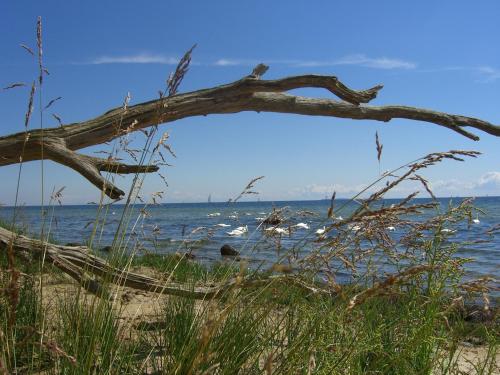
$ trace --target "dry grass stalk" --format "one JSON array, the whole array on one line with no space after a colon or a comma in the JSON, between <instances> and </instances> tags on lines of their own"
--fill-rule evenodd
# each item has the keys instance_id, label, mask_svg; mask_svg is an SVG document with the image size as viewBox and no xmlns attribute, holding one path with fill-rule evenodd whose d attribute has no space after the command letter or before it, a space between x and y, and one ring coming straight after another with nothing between
<instances>
[{"instance_id":1,"label":"dry grass stalk","mask_svg":"<svg viewBox=\"0 0 500 375\"><path fill-rule=\"evenodd\" d=\"M498 232L500 232L500 223L496 224L485 232L485 234L493 236L492 235Z\"/></svg>"},{"instance_id":2,"label":"dry grass stalk","mask_svg":"<svg viewBox=\"0 0 500 375\"><path fill-rule=\"evenodd\" d=\"M245 195L255 195L260 194L256 191L251 190L255 187L255 183L260 180L264 178L266 176L260 176L255 178L254 178L248 183L240 194L234 199L230 199L228 200L229 204L231 202L235 203Z\"/></svg>"},{"instance_id":3,"label":"dry grass stalk","mask_svg":"<svg viewBox=\"0 0 500 375\"><path fill-rule=\"evenodd\" d=\"M375 138L376 143L377 157L378 162L380 163L381 159L383 146L380 142L379 140L378 131L376 131Z\"/></svg>"},{"instance_id":4,"label":"dry grass stalk","mask_svg":"<svg viewBox=\"0 0 500 375\"><path fill-rule=\"evenodd\" d=\"M425 189L431 197L435 200L436 200L436 198L429 185L427 180L421 176L417 174L416 174L410 179L416 180L421 182Z\"/></svg>"},{"instance_id":5,"label":"dry grass stalk","mask_svg":"<svg viewBox=\"0 0 500 375\"><path fill-rule=\"evenodd\" d=\"M458 161L464 161L464 159L458 156L474 157L474 158L481 154L480 152L463 150L451 150L447 152L433 153L427 155L418 161L407 165L408 171L402 175L387 183L386 186L377 191L364 201L361 206L353 215L354 216L358 215L365 211L370 204L383 198L386 193L404 181L412 178L418 170L427 168L441 162L446 159L450 159ZM385 177L392 174L392 172L383 176Z\"/></svg>"},{"instance_id":6,"label":"dry grass stalk","mask_svg":"<svg viewBox=\"0 0 500 375\"><path fill-rule=\"evenodd\" d=\"M285 264L281 264L275 263L277 264L273 264L273 265L271 268L272 271L278 273L289 274L293 273L293 268L290 266Z\"/></svg>"},{"instance_id":7,"label":"dry grass stalk","mask_svg":"<svg viewBox=\"0 0 500 375\"><path fill-rule=\"evenodd\" d=\"M458 285L458 288L463 290L469 293L488 293L493 290L496 291L500 291L500 286L494 286L490 284L497 284L500 282L492 277L486 276L468 281Z\"/></svg>"},{"instance_id":8,"label":"dry grass stalk","mask_svg":"<svg viewBox=\"0 0 500 375\"><path fill-rule=\"evenodd\" d=\"M7 288L5 288L4 293L8 300L9 304L9 309L8 328L10 329L14 326L16 319L16 314L17 306L19 302L19 293L20 287L19 282L20 272L16 269L15 264L15 258L14 254L13 245L14 238L12 238L10 243L7 248L8 271L10 275L10 279Z\"/></svg>"},{"instance_id":9,"label":"dry grass stalk","mask_svg":"<svg viewBox=\"0 0 500 375\"><path fill-rule=\"evenodd\" d=\"M58 343L54 340L49 339L45 334L41 332L30 326L26 326L28 327L23 327L25 331L27 331L26 335L22 341L16 343L16 346L20 347L28 343L28 341L33 340L38 337L37 341L47 352L56 357L61 357L67 359L72 365L76 365L77 361L75 357L70 355L60 347Z\"/></svg>"},{"instance_id":10,"label":"dry grass stalk","mask_svg":"<svg viewBox=\"0 0 500 375\"><path fill-rule=\"evenodd\" d=\"M168 188L169 185L165 176L159 172L158 171L158 175L162 180L166 188Z\"/></svg>"},{"instance_id":11,"label":"dry grass stalk","mask_svg":"<svg viewBox=\"0 0 500 375\"><path fill-rule=\"evenodd\" d=\"M60 96L58 97L53 99L49 101L49 103L42 109L45 110L49 108L57 101L62 99L62 97Z\"/></svg>"},{"instance_id":12,"label":"dry grass stalk","mask_svg":"<svg viewBox=\"0 0 500 375\"><path fill-rule=\"evenodd\" d=\"M162 147L168 151L170 155L176 158L176 155L172 149L171 146L166 143L166 142L169 138L169 134L168 132L164 132L160 138L157 144L153 150L153 154L154 153L158 151L160 147ZM163 161L165 162L165 159L161 153L160 151L159 154Z\"/></svg>"},{"instance_id":13,"label":"dry grass stalk","mask_svg":"<svg viewBox=\"0 0 500 375\"><path fill-rule=\"evenodd\" d=\"M273 371L273 367L274 353L270 353L268 357L266 359L264 365L264 369L266 373L266 375L272 375Z\"/></svg>"},{"instance_id":14,"label":"dry grass stalk","mask_svg":"<svg viewBox=\"0 0 500 375\"><path fill-rule=\"evenodd\" d=\"M1 357L0 360L0 374L3 375L7 375L9 374L6 367L5 366L3 361Z\"/></svg>"},{"instance_id":15,"label":"dry grass stalk","mask_svg":"<svg viewBox=\"0 0 500 375\"><path fill-rule=\"evenodd\" d=\"M157 205L159 203L158 200L161 200L163 197L164 192L162 191L156 191L158 192L154 192L151 194L151 198L154 205Z\"/></svg>"},{"instance_id":16,"label":"dry grass stalk","mask_svg":"<svg viewBox=\"0 0 500 375\"><path fill-rule=\"evenodd\" d=\"M126 111L130 102L131 98L131 96L130 92L127 92L127 94L124 100L123 106L122 106L124 111Z\"/></svg>"},{"instance_id":17,"label":"dry grass stalk","mask_svg":"<svg viewBox=\"0 0 500 375\"><path fill-rule=\"evenodd\" d=\"M314 352L315 351L311 351L309 358L308 364L307 375L309 375L313 374L315 369L316 369L316 358Z\"/></svg>"},{"instance_id":18,"label":"dry grass stalk","mask_svg":"<svg viewBox=\"0 0 500 375\"><path fill-rule=\"evenodd\" d=\"M20 44L20 48L21 47L26 51L33 56L34 56L34 52L33 52L32 48L31 48L24 44Z\"/></svg>"},{"instance_id":19,"label":"dry grass stalk","mask_svg":"<svg viewBox=\"0 0 500 375\"><path fill-rule=\"evenodd\" d=\"M434 210L439 206L438 202L415 204L410 204L417 192L411 194L399 202L388 206L378 203L388 190L386 185L373 194L369 199L360 202L361 207L350 216L341 220L335 220L316 241L320 246L310 251L304 258L299 259L295 258L298 272L307 272L315 275L322 274L333 275L338 272L351 275L363 285L362 280L369 281L380 273L379 265L385 262L400 267L402 260L408 263L408 267L419 265L427 259L423 245L424 241L431 241L435 235L440 239L443 223L454 223L470 216L471 200L467 199L463 201L457 206L450 208L445 214L432 217L423 221L418 220L419 216L427 210ZM417 170L430 162L434 163L454 156L449 153L443 153L439 157L436 153L419 165L411 164L410 171ZM395 186L406 179L412 179L413 173L405 173L402 178L396 177L397 183L387 185ZM448 266L457 270L461 269L461 261L449 260ZM400 230L401 235L391 236L388 231ZM416 216L416 220L407 219L410 214ZM373 264L373 258L376 254L377 262ZM342 205L337 211L342 210Z\"/></svg>"},{"instance_id":20,"label":"dry grass stalk","mask_svg":"<svg viewBox=\"0 0 500 375\"><path fill-rule=\"evenodd\" d=\"M77 361L76 358L68 354L62 349L61 349L55 341L51 340L42 340L42 345L48 352L57 357L62 357L68 360L72 365L76 365Z\"/></svg>"},{"instance_id":21,"label":"dry grass stalk","mask_svg":"<svg viewBox=\"0 0 500 375\"><path fill-rule=\"evenodd\" d=\"M170 76L167 82L168 96L172 96L177 94L178 88L187 72L191 61L191 56L192 52L196 46L195 44L186 52L179 62L174 73L170 75Z\"/></svg>"},{"instance_id":22,"label":"dry grass stalk","mask_svg":"<svg viewBox=\"0 0 500 375\"><path fill-rule=\"evenodd\" d=\"M41 86L43 82L43 78L44 70L42 56L43 56L42 39L42 21L41 16L38 16L37 21L36 33L37 39L38 58L39 70L39 85Z\"/></svg>"},{"instance_id":23,"label":"dry grass stalk","mask_svg":"<svg viewBox=\"0 0 500 375\"><path fill-rule=\"evenodd\" d=\"M62 193L65 188L65 186L63 186L63 187L56 191L51 195L51 199L54 200L55 200L60 204L58 205L62 205L62 199L63 195Z\"/></svg>"},{"instance_id":24,"label":"dry grass stalk","mask_svg":"<svg viewBox=\"0 0 500 375\"><path fill-rule=\"evenodd\" d=\"M418 265L409 268L399 273L391 275L384 280L385 281L379 283L375 283L373 287L366 289L360 293L356 294L349 302L348 309L350 310L366 301L369 298L377 295L384 294L392 287L400 284L405 282L411 278L416 276L424 272L435 270L439 266L429 265Z\"/></svg>"},{"instance_id":25,"label":"dry grass stalk","mask_svg":"<svg viewBox=\"0 0 500 375\"><path fill-rule=\"evenodd\" d=\"M58 125L61 127L63 127L62 121L61 117L57 114L56 113L52 113L52 116L58 121Z\"/></svg>"},{"instance_id":26,"label":"dry grass stalk","mask_svg":"<svg viewBox=\"0 0 500 375\"><path fill-rule=\"evenodd\" d=\"M26 84L21 82L15 82L17 83L13 83L3 88L3 90L7 90L18 87L22 87L26 86Z\"/></svg>"},{"instance_id":27,"label":"dry grass stalk","mask_svg":"<svg viewBox=\"0 0 500 375\"><path fill-rule=\"evenodd\" d=\"M336 196L336 192L334 191L331 198L330 202L330 206L328 210L327 215L328 218L332 218L333 217L334 201Z\"/></svg>"},{"instance_id":28,"label":"dry grass stalk","mask_svg":"<svg viewBox=\"0 0 500 375\"><path fill-rule=\"evenodd\" d=\"M30 119L33 112L33 103L35 91L36 89L35 82L33 82L32 85L30 92L28 106L27 110L25 114L25 129L27 129L29 124Z\"/></svg>"}]
</instances>

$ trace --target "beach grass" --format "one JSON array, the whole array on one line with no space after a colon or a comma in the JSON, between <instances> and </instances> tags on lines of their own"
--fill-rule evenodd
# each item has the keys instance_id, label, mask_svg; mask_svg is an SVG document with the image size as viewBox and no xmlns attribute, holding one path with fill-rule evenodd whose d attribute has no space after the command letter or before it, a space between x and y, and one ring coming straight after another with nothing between
<instances>
[{"instance_id":1,"label":"beach grass","mask_svg":"<svg viewBox=\"0 0 500 375\"><path fill-rule=\"evenodd\" d=\"M135 257L132 263L132 267L147 267L157 271L157 272L170 275L171 281L184 282L196 282L201 281L205 282L212 281L223 281L238 274L239 268L232 262L216 262L210 265L204 265L196 261L187 258L181 254L166 254L164 255L149 253L141 256Z\"/></svg>"},{"instance_id":2,"label":"beach grass","mask_svg":"<svg viewBox=\"0 0 500 375\"><path fill-rule=\"evenodd\" d=\"M109 286L113 299L108 300L89 294L77 285L52 274L49 267L44 273L44 284L42 292L30 264L19 263L21 277L15 323L9 327L9 300L1 299L0 314L2 325L2 364L21 373L110 374L162 373L273 374L304 373L335 374L415 374L458 373L459 363L457 353L464 350L463 342L474 337L487 352L474 365L479 374L495 374L499 334L497 319L472 322L464 319L463 310L454 305L453 297L441 286L449 280L449 273L434 270L422 277L413 279L388 293L374 294L353 308L352 300L367 290L359 286L345 285L339 293L327 296L309 293L279 280L256 288L231 291L222 299L200 301L179 297L160 297L152 293L145 293L140 301L128 301L122 298L134 292L126 288ZM136 267L147 268L169 275L173 272L176 280L193 284L218 279L218 267L211 268L176 256L150 255L130 262ZM239 271L223 265L224 277L234 277ZM2 285L7 285L8 274L2 271ZM146 305L148 313L141 313ZM184 263L176 268L175 263Z\"/></svg>"}]
</instances>

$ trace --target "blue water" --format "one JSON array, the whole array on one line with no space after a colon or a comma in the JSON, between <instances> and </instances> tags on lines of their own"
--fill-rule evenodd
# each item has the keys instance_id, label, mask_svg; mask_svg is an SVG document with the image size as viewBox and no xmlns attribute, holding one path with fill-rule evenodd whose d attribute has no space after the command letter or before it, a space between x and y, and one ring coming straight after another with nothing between
<instances>
[{"instance_id":1,"label":"blue water","mask_svg":"<svg viewBox=\"0 0 500 375\"><path fill-rule=\"evenodd\" d=\"M128 223L127 245L130 249L135 246L150 251L161 253L185 252L191 250L198 260L203 262L221 261L220 247L227 243L236 248L254 267L263 264L270 264L291 249L298 248L298 256L304 256L316 244L312 241L317 238L315 231L327 223L326 215L330 202L326 200L316 201L208 203L165 204L146 207L148 215L141 214L142 206L133 206L131 215L124 221ZM51 238L62 244L70 242L84 243L91 237L94 229L96 233L93 238L93 248L98 249L112 243L123 212L123 205L112 205L99 214L96 205L46 207L45 224L50 230ZM500 266L500 234L484 235L487 230L500 223L500 197L482 197L474 200L474 206L484 212L477 215L481 223L468 225L464 223L449 227L457 231L447 239L452 242L462 243L482 239L488 242L458 246L457 256L471 258L475 261L467 265L468 277L490 276L498 278ZM287 207L287 215L293 217L288 225L300 222L308 223L310 230L297 230L290 235L283 235L277 247L277 237L264 236L257 218L267 216L274 208ZM28 228L31 233L39 233L42 221L40 207L20 207L18 211L17 224ZM335 212L335 216L348 217L351 212L358 207L356 203L339 200L335 202L337 209L347 203L343 209ZM248 234L236 238L226 233L244 225L248 226ZM1 207L0 212L0 219L11 221L13 214L13 207ZM439 199L442 209L462 201L458 198L452 199ZM397 228L389 235L397 237L402 235L401 229ZM96 217L105 220L105 224L95 226ZM431 211L416 219L422 220L436 212ZM413 203L423 203L430 200L416 198ZM300 216L303 211L309 211L316 215ZM387 200L383 203L389 205L399 201ZM224 228L215 225L226 224L231 226Z\"/></svg>"}]
</instances>

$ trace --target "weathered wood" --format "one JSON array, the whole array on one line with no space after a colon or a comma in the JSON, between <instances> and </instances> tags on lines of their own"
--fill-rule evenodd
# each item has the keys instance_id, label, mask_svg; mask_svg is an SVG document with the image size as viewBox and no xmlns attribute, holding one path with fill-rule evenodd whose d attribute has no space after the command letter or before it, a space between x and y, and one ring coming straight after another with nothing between
<instances>
[{"instance_id":1,"label":"weathered wood","mask_svg":"<svg viewBox=\"0 0 500 375\"><path fill-rule=\"evenodd\" d=\"M327 291L304 283L292 276L288 275L267 277L262 279L248 278L233 278L219 284L193 286L169 281L167 282L114 267L104 260L92 254L91 250L84 246L62 246L26 237L0 227L0 250L6 251L11 246L15 254L24 254L28 253L38 257L44 256L45 261L59 268L79 283L88 291L102 297L107 295L101 284L98 280L90 278L87 274L92 274L110 283L140 290L162 294L201 299L217 298L233 288L248 288L266 285L272 282L286 281L306 290L311 293L327 293Z\"/></svg>"},{"instance_id":2,"label":"weathered wood","mask_svg":"<svg viewBox=\"0 0 500 375\"><path fill-rule=\"evenodd\" d=\"M122 197L124 192L105 179L99 172L104 170L116 173L152 172L157 170L157 166L132 166L113 161L89 157L75 152L77 150L109 141L130 132L188 117L213 114L226 114L247 111L289 113L316 116L326 116L362 120L388 121L398 118L427 122L445 127L474 140L479 140L478 136L467 131L467 127L477 129L495 136L500 136L500 127L479 119L406 106L374 106L360 105L374 99L383 86L379 85L367 90L357 91L348 88L334 76L303 75L274 80L259 80L260 75L266 69L259 69L259 75L250 75L230 84L167 97L124 108L113 109L100 116L90 120L54 128L24 132L0 137L0 166L46 158L69 167L86 177L90 182L114 199ZM299 88L323 88L338 96L342 101L313 98L285 94L282 92Z\"/></svg>"}]
</instances>

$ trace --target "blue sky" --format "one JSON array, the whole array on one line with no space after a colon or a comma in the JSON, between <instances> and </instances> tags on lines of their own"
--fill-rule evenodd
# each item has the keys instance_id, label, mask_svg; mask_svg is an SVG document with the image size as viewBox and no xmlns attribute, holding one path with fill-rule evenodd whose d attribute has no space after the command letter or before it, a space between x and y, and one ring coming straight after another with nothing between
<instances>
[{"instance_id":1,"label":"blue sky","mask_svg":"<svg viewBox=\"0 0 500 375\"><path fill-rule=\"evenodd\" d=\"M478 117L496 123L500 123L500 50L498 46L500 3L496 1L379 1L258 1L151 1L144 3L133 1L4 1L0 2L0 43L2 47L0 83L3 87L13 82L31 82L36 75L36 63L18 44L23 43L35 47L35 18L42 15L45 64L50 71L43 88L44 102L62 96L43 120L46 127L57 125L49 114L55 112L67 123L89 119L121 104L129 91L132 104L154 98L183 53L196 42L192 66L180 89L184 92L230 82L250 73L259 61L271 65L265 79L311 73L336 75L352 88L365 89L381 82L385 87L371 104L405 104ZM167 202L205 201L210 192L214 200L224 200L237 195L251 178L262 175L267 177L258 184L261 200L319 199L337 189L340 196L348 197L377 177L379 173L431 152L453 149L473 149L485 153L480 158L463 163L446 163L425 172L437 195L500 195L500 140L480 132L481 141L474 142L438 126L396 119L388 123L265 113L243 113L187 119L161 126L170 133L170 144L178 156L162 171L169 183L168 189L157 176L147 176L143 196L162 189ZM98 200L99 192L75 172L45 161L45 191L66 186L63 203L83 203ZM28 95L27 88L0 91L1 135L22 131ZM32 205L40 202L40 161L24 164L20 192L20 201ZM10 204L14 201L18 166L0 167L0 202ZM374 140L377 130L385 147L380 168L376 159ZM329 97L329 93L319 90L302 90L299 94ZM414 188L407 185L392 194L402 196ZM118 177L117 184L125 189L130 179ZM30 127L40 127L40 120L34 115ZM98 146L84 151L91 154L107 146Z\"/></svg>"}]
</instances>

